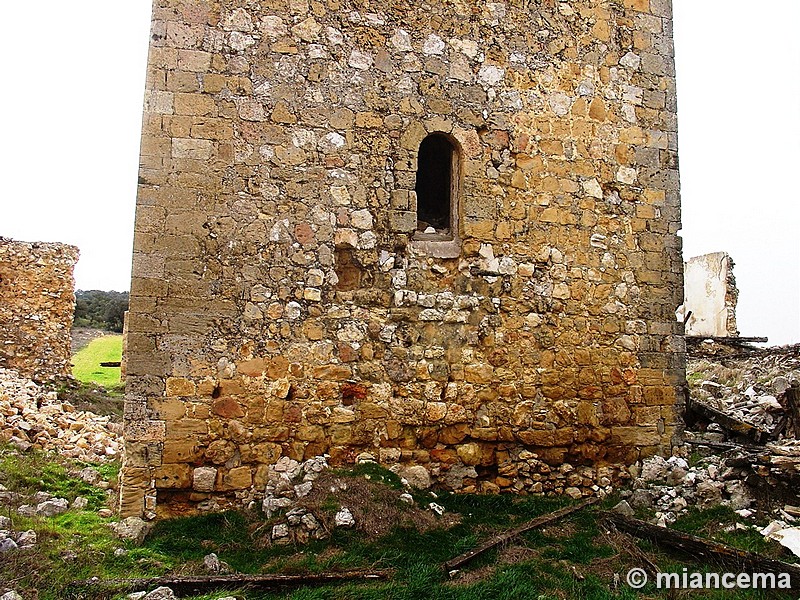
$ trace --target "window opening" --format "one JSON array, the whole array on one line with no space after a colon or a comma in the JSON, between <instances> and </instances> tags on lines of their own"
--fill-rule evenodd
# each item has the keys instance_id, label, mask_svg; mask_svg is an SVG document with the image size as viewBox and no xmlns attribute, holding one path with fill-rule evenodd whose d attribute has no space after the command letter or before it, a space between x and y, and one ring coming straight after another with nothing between
<instances>
[{"instance_id":1,"label":"window opening","mask_svg":"<svg viewBox=\"0 0 800 600\"><path fill-rule=\"evenodd\" d=\"M452 212L454 195L457 152L452 142L443 134L431 134L420 143L415 190L417 197L417 228L419 232L426 233L448 234L452 227Z\"/></svg>"}]
</instances>

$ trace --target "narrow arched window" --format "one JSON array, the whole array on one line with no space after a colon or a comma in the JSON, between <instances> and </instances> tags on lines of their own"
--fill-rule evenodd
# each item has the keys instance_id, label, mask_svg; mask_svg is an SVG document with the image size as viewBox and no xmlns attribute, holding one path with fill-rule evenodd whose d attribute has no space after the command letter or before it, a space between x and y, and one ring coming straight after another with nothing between
<instances>
[{"instance_id":1,"label":"narrow arched window","mask_svg":"<svg viewBox=\"0 0 800 600\"><path fill-rule=\"evenodd\" d=\"M454 228L458 161L458 152L453 142L444 134L434 133L429 135L421 142L418 154L415 191L417 198L417 232L431 234L441 234L452 236Z\"/></svg>"}]
</instances>

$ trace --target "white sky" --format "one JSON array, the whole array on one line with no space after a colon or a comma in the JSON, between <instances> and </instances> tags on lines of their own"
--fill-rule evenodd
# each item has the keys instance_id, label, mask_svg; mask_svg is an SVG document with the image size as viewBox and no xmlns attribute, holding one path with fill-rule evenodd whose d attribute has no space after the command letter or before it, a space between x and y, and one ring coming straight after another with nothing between
<instances>
[{"instance_id":1,"label":"white sky","mask_svg":"<svg viewBox=\"0 0 800 600\"><path fill-rule=\"evenodd\" d=\"M738 321L742 336L769 336L771 345L800 342L800 189L797 176L800 161L800 0L674 0L685 257L724 250L734 258L740 295ZM29 241L60 241L77 245L82 251L76 274L78 288L127 290L129 285L142 101L150 15L150 0L127 0L111 3L106 0L46 0L40 3L12 2L3 9L7 27L0 39L4 67L2 171L3 186L0 198L0 236Z\"/></svg>"}]
</instances>

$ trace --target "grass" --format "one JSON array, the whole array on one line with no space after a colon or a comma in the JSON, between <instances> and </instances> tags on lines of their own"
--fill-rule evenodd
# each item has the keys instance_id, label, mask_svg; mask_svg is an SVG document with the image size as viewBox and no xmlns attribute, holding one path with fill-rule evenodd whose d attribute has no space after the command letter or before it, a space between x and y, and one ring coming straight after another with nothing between
<instances>
[{"instance_id":1,"label":"grass","mask_svg":"<svg viewBox=\"0 0 800 600\"><path fill-rule=\"evenodd\" d=\"M99 385L109 390L117 390L121 388L119 367L100 367L101 362L121 361L123 336L119 335L107 335L95 339L72 357L73 369L73 376L82 383Z\"/></svg>"},{"instance_id":2,"label":"grass","mask_svg":"<svg viewBox=\"0 0 800 600\"><path fill-rule=\"evenodd\" d=\"M0 507L0 512L12 517L14 530L34 529L40 539L33 549L5 555L0 564L0 579L27 597L49 600L68 598L120 600L126 596L113 590L87 591L69 585L71 581L97 577L104 579L203 574L202 558L213 551L240 573L312 573L359 568L395 569L395 576L389 581L347 584L271 592L231 590L197 596L193 600L216 600L228 596L249 600L523 600L643 600L685 597L650 585L640 592L613 582L614 574L623 574L636 565L628 554L609 543L596 508L584 509L549 526L526 533L504 547L495 549L478 558L451 581L439 565L499 532L570 503L569 499L537 496L491 496L414 493L419 507L434 501L460 517L454 525L421 531L412 527L395 527L380 536L365 536L361 531L334 529L331 538L299 546L271 546L267 534L273 525L257 513L227 512L159 521L141 547L114 538L107 525L114 520L99 517L96 510L106 502L106 491L84 483L74 475L84 464L73 464L60 456L34 452L22 453L9 446L0 446L0 482L11 491L27 497L40 489L72 500L78 494L90 499L88 510L72 511L50 518L22 518L10 507ZM692 512L678 522L677 528L708 537L721 535L727 543L763 552L765 548L748 532L721 533L725 525L735 524L738 517L728 509L718 508ZM641 546L665 572L720 570L714 566L691 562L683 556L667 554L643 541ZM391 489L397 482L383 468L373 465L352 472L338 471L338 477L351 478L349 486L366 477L376 485ZM691 598L738 600L789 598L776 593L724 590L692 593ZM96 467L103 477L112 482L117 478L118 464Z\"/></svg>"}]
</instances>

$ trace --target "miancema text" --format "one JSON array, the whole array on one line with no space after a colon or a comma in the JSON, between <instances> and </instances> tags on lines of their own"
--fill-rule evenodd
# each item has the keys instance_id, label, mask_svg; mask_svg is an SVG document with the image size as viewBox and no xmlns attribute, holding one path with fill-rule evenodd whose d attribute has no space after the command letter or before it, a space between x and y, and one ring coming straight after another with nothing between
<instances>
[{"instance_id":1,"label":"miancema text","mask_svg":"<svg viewBox=\"0 0 800 600\"><path fill-rule=\"evenodd\" d=\"M685 568L682 573L656 573L656 586L660 589L791 589L791 576L787 573L722 573L691 573Z\"/></svg>"}]
</instances>

